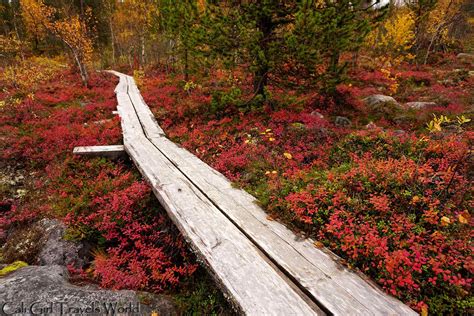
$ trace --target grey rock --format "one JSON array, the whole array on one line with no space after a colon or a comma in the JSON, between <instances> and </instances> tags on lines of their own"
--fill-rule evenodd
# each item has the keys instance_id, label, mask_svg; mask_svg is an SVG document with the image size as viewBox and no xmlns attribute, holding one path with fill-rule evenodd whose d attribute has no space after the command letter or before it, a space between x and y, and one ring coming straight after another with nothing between
<instances>
[{"instance_id":1,"label":"grey rock","mask_svg":"<svg viewBox=\"0 0 474 316\"><path fill-rule=\"evenodd\" d=\"M384 95L379 94L377 95L372 95L364 99L363 100L368 107L372 109L375 109L384 106L388 105L392 106L396 106L400 107L400 106L396 100L392 97Z\"/></svg>"},{"instance_id":2,"label":"grey rock","mask_svg":"<svg viewBox=\"0 0 474 316\"><path fill-rule=\"evenodd\" d=\"M418 101L420 102L409 102L405 104L410 108L420 110L418 109L423 109L431 107L435 107L436 105L436 103L434 102L422 102Z\"/></svg>"},{"instance_id":3,"label":"grey rock","mask_svg":"<svg viewBox=\"0 0 474 316\"><path fill-rule=\"evenodd\" d=\"M85 252L85 245L77 242L64 240L64 235L66 227L62 222L52 219L42 219L36 224L44 231L42 241L43 246L38 256L38 265L62 265L66 266L71 264L77 267L82 267L86 265L86 260L80 254Z\"/></svg>"},{"instance_id":4,"label":"grey rock","mask_svg":"<svg viewBox=\"0 0 474 316\"><path fill-rule=\"evenodd\" d=\"M455 133L459 131L460 130L459 126L454 124L450 124L442 127L442 131L447 134Z\"/></svg>"},{"instance_id":5,"label":"grey rock","mask_svg":"<svg viewBox=\"0 0 474 316\"><path fill-rule=\"evenodd\" d=\"M393 133L398 136L400 136L405 134L407 133L403 130L395 130Z\"/></svg>"},{"instance_id":6,"label":"grey rock","mask_svg":"<svg viewBox=\"0 0 474 316\"><path fill-rule=\"evenodd\" d=\"M398 114L402 112L403 109L397 101L392 97L384 95L379 94L377 95L373 95L363 99L366 105L368 110L373 114L384 117L390 119Z\"/></svg>"},{"instance_id":7,"label":"grey rock","mask_svg":"<svg viewBox=\"0 0 474 316\"><path fill-rule=\"evenodd\" d=\"M61 306L64 315L113 315L105 310L105 306L115 306L116 315L149 315L154 311L161 315L176 315L175 308L169 299L163 296L142 293L128 290L118 291L101 289L94 285L80 286L72 284L68 281L69 277L67 269L62 266L54 265L52 266L30 266L22 268L0 279L0 302L7 303L4 310L9 314L14 313L15 310L22 307L27 310L15 314L32 315L30 308L37 313L55 315L61 315Z\"/></svg>"},{"instance_id":8,"label":"grey rock","mask_svg":"<svg viewBox=\"0 0 474 316\"><path fill-rule=\"evenodd\" d=\"M394 122L399 125L402 124L409 124L413 123L413 118L409 116L404 115L400 115L393 118L393 120Z\"/></svg>"},{"instance_id":9,"label":"grey rock","mask_svg":"<svg viewBox=\"0 0 474 316\"><path fill-rule=\"evenodd\" d=\"M335 125L339 127L349 127L353 124L352 123L347 117L337 116L335 119Z\"/></svg>"}]
</instances>

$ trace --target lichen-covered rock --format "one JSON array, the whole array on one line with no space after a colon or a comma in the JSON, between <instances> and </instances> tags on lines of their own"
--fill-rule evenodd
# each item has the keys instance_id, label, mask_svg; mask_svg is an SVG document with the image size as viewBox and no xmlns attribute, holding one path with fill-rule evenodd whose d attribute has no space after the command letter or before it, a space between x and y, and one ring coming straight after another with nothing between
<instances>
[{"instance_id":1,"label":"lichen-covered rock","mask_svg":"<svg viewBox=\"0 0 474 316\"><path fill-rule=\"evenodd\" d=\"M15 262L9 265L4 265L0 266L0 277L3 277L21 268L28 266L28 264L22 261L15 261Z\"/></svg>"},{"instance_id":2,"label":"lichen-covered rock","mask_svg":"<svg viewBox=\"0 0 474 316\"><path fill-rule=\"evenodd\" d=\"M85 266L87 262L88 249L81 243L64 240L64 235L66 228L64 224L57 220L53 219L43 219L29 227L19 229L11 233L2 249L3 255L3 260L8 263L20 260L30 264L41 265L72 265L79 268Z\"/></svg>"},{"instance_id":3,"label":"lichen-covered rock","mask_svg":"<svg viewBox=\"0 0 474 316\"><path fill-rule=\"evenodd\" d=\"M29 264L35 264L37 256L43 245L42 241L43 231L37 226L33 225L32 227L20 228L8 233L6 241L1 249L3 263L9 264L18 261L23 261Z\"/></svg>"},{"instance_id":4,"label":"lichen-covered rock","mask_svg":"<svg viewBox=\"0 0 474 316\"><path fill-rule=\"evenodd\" d=\"M418 109L423 109L431 107L435 107L436 105L436 103L434 102L410 102L406 103L407 107L414 109L420 110Z\"/></svg>"},{"instance_id":5,"label":"lichen-covered rock","mask_svg":"<svg viewBox=\"0 0 474 316\"><path fill-rule=\"evenodd\" d=\"M40 227L43 232L42 242L43 246L38 255L37 264L42 265L73 265L77 267L83 267L86 263L87 250L84 244L81 243L64 240L64 235L66 227L62 222L52 219L43 219L36 224L36 225Z\"/></svg>"},{"instance_id":6,"label":"lichen-covered rock","mask_svg":"<svg viewBox=\"0 0 474 316\"><path fill-rule=\"evenodd\" d=\"M399 136L405 135L407 133L403 130L396 130L392 133L394 133L394 135Z\"/></svg>"},{"instance_id":7,"label":"lichen-covered rock","mask_svg":"<svg viewBox=\"0 0 474 316\"><path fill-rule=\"evenodd\" d=\"M414 117L407 115L400 115L395 117L394 116L393 120L396 124L401 125L409 125L414 123Z\"/></svg>"},{"instance_id":8,"label":"lichen-covered rock","mask_svg":"<svg viewBox=\"0 0 474 316\"><path fill-rule=\"evenodd\" d=\"M66 267L56 265L54 266L30 266L22 268L0 279L0 302L7 314L37 315L41 314L60 315L113 315L150 315L154 312L161 316L166 315L176 315L174 306L167 297L126 290L122 291L104 290L92 285L82 286L74 285L68 282L68 273Z\"/></svg>"},{"instance_id":9,"label":"lichen-covered rock","mask_svg":"<svg viewBox=\"0 0 474 316\"><path fill-rule=\"evenodd\" d=\"M372 95L368 97L363 100L368 107L374 108L382 106L389 104L392 105L399 106L398 102L393 98L394 97L379 94L377 95Z\"/></svg>"}]
</instances>

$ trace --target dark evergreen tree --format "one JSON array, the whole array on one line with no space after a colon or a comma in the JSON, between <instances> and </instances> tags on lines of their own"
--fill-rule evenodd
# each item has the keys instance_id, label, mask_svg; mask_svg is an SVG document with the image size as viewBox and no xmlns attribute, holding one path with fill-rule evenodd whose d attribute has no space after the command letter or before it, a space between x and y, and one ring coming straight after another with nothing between
<instances>
[{"instance_id":1,"label":"dark evergreen tree","mask_svg":"<svg viewBox=\"0 0 474 316\"><path fill-rule=\"evenodd\" d=\"M379 2L368 5L366 0L301 0L295 17L294 30L288 37L287 43L295 59L293 64L297 65L300 73L305 76L306 82L311 83L318 82L325 92L333 94L337 85L343 81L344 73L348 63L341 60L341 56L345 53L357 51L362 45L364 40L374 24L381 20L385 15L386 7L374 9Z\"/></svg>"}]
</instances>

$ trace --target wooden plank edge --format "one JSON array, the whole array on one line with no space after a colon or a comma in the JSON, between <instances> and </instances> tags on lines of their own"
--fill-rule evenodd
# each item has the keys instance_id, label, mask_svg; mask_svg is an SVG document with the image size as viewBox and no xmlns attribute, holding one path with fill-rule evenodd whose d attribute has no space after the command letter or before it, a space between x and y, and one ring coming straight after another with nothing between
<instances>
[{"instance_id":1,"label":"wooden plank edge","mask_svg":"<svg viewBox=\"0 0 474 316\"><path fill-rule=\"evenodd\" d=\"M72 150L74 155L94 157L104 157L112 159L116 159L123 158L127 157L127 154L123 145L108 145L106 146L82 146L76 147Z\"/></svg>"}]
</instances>

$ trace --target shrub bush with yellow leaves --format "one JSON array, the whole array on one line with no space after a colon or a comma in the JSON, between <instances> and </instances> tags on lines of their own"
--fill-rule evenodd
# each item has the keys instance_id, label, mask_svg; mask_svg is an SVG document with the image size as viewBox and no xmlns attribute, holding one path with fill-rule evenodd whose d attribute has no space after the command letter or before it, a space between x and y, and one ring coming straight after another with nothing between
<instances>
[{"instance_id":1,"label":"shrub bush with yellow leaves","mask_svg":"<svg viewBox=\"0 0 474 316\"><path fill-rule=\"evenodd\" d=\"M462 8L466 0L438 0L434 9L429 13L426 25L426 54L424 57L424 62L426 63L430 52L435 51L445 51L448 49L456 46L457 42L452 31L456 23L461 20L468 13Z\"/></svg>"},{"instance_id":2,"label":"shrub bush with yellow leaves","mask_svg":"<svg viewBox=\"0 0 474 316\"><path fill-rule=\"evenodd\" d=\"M402 8L398 8L389 16L387 20L369 34L366 41L366 48L374 55L376 63L380 66L387 67L397 66L404 61L408 61L413 59L416 57L409 52L413 45L415 40L414 25L414 16L406 9Z\"/></svg>"},{"instance_id":3,"label":"shrub bush with yellow leaves","mask_svg":"<svg viewBox=\"0 0 474 316\"><path fill-rule=\"evenodd\" d=\"M0 80L6 88L13 87L26 94L34 91L43 83L51 79L62 69L67 67L62 57L55 58L39 57L33 57L22 60L18 59L16 63L5 68L3 73L0 74Z\"/></svg>"}]
</instances>

